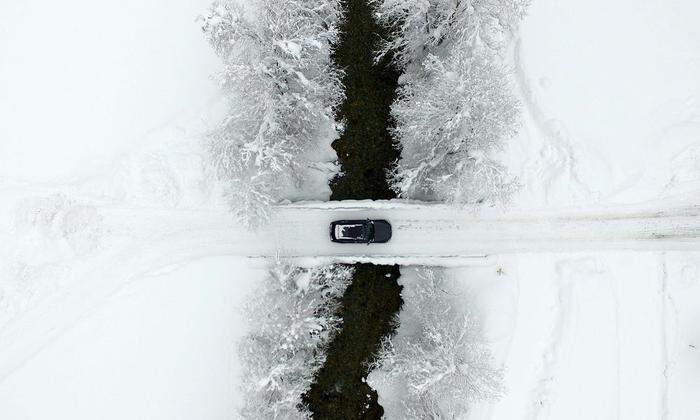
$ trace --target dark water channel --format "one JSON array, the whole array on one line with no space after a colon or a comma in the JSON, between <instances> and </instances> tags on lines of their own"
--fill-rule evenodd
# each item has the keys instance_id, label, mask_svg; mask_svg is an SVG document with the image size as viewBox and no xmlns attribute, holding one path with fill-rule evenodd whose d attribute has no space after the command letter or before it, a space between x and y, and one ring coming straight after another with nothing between
<instances>
[{"instance_id":1,"label":"dark water channel","mask_svg":"<svg viewBox=\"0 0 700 420\"><path fill-rule=\"evenodd\" d=\"M398 73L387 59L375 64L373 58L379 40L388 36L388 31L374 21L372 9L365 0L344 0L345 20L341 27L341 37L333 57L334 62L346 72L343 81L347 97L339 110L338 119L345 121L345 132L333 145L342 167L342 174L331 182L332 200L359 199L390 199L396 196L387 183L386 172L400 155L388 132L391 122L389 111L396 92ZM400 275L399 266L356 264L353 280L342 299L341 316L343 320L342 330L329 345L325 366L317 373L315 382L303 399L313 413L315 419L380 419L384 410L377 401L377 393L365 383L368 367L382 338L395 332L394 318L402 306L401 287L397 281Z\"/></svg>"}]
</instances>

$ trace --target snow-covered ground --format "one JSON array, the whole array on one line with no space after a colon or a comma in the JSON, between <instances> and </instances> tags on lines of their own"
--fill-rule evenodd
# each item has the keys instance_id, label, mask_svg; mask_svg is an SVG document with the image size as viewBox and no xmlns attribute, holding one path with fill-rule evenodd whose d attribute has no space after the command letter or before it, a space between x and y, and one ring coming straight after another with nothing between
<instances>
[{"instance_id":1,"label":"snow-covered ground","mask_svg":"<svg viewBox=\"0 0 700 420\"><path fill-rule=\"evenodd\" d=\"M150 234L168 234L164 224L138 225L143 208L218 208L223 212L214 185L204 170L201 136L219 116L220 93L209 77L219 69L219 62L203 38L195 19L211 2L203 0L97 3L81 0L54 1L0 1L0 263L0 417L4 419L179 418L232 418L239 403L235 341L247 331L238 308L263 271L252 268L244 259L220 256L210 250L186 256L148 247ZM102 215L105 205L129 208L117 227Z\"/></svg>"},{"instance_id":2,"label":"snow-covered ground","mask_svg":"<svg viewBox=\"0 0 700 420\"><path fill-rule=\"evenodd\" d=\"M189 262L185 262L143 275L111 296L109 300L85 313L81 320L31 354L8 375L6 371L0 384L0 411L3 419L88 419L98 417L104 419L231 419L242 402L237 389L240 370L237 360L236 343L248 329L240 310L245 298L266 271L248 267L243 259L226 257L209 257Z\"/></svg>"},{"instance_id":3,"label":"snow-covered ground","mask_svg":"<svg viewBox=\"0 0 700 420\"><path fill-rule=\"evenodd\" d=\"M152 140L165 127L182 134L193 128L183 125L183 119L197 119L204 107L218 99L218 88L209 78L219 68L218 59L202 37L194 19L209 4L207 0L149 1L127 0L116 3L95 3L88 0L42 1L30 2L11 0L0 3L0 116L0 177L19 177L42 181L76 177L109 163L117 153L133 150Z\"/></svg>"},{"instance_id":4,"label":"snow-covered ground","mask_svg":"<svg viewBox=\"0 0 700 420\"><path fill-rule=\"evenodd\" d=\"M497 402L476 407L470 418L479 419L521 418L576 419L604 418L647 419L665 418L688 419L697 417L700 408L695 397L700 390L700 366L697 352L699 311L697 305L700 294L700 253L593 252L573 254L526 254L494 260L490 266L452 270L475 298L482 318L487 340L492 342L495 355L505 369L505 395Z\"/></svg>"},{"instance_id":5,"label":"snow-covered ground","mask_svg":"<svg viewBox=\"0 0 700 420\"><path fill-rule=\"evenodd\" d=\"M514 206L523 210L533 209L587 208L648 202L660 203L664 207L700 203L700 28L696 22L700 14L698 3L688 0L666 3L624 0L619 2L534 0L512 51L516 83L523 99L524 127L506 152L508 164L524 184ZM500 401L476 407L470 419L578 419L607 418L638 419L688 419L700 417L700 406L696 397L700 391L700 355L698 351L700 312L700 254L696 252L610 252L542 253L495 257L490 265L452 271L476 297L488 340L505 371L506 392Z\"/></svg>"},{"instance_id":6,"label":"snow-covered ground","mask_svg":"<svg viewBox=\"0 0 700 420\"><path fill-rule=\"evenodd\" d=\"M517 201L518 207L563 206L587 207L596 204L623 204L662 199L669 196L683 196L697 204L700 194L700 30L697 21L700 11L696 1L682 0L669 3L627 0L612 2L597 0L587 2L534 0L512 50L512 59L517 87L523 99L524 128L506 153L508 165L524 185Z\"/></svg>"}]
</instances>

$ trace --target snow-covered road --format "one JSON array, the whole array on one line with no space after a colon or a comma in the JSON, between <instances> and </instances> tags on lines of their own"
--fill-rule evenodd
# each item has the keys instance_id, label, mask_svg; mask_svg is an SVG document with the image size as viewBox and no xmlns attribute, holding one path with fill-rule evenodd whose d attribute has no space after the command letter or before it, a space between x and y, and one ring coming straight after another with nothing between
<instances>
[{"instance_id":1,"label":"snow-covered road","mask_svg":"<svg viewBox=\"0 0 700 420\"><path fill-rule=\"evenodd\" d=\"M472 215L468 211L443 205L397 201L345 201L300 203L277 206L271 223L254 231L246 231L225 212L213 212L207 217L196 211L154 211L142 213L149 219L136 224L141 228L148 225L152 234L141 243L159 242L174 253L184 252L193 257L215 254L254 257L279 257L326 259L345 262L368 261L379 263L458 265L466 259L487 255L523 252L565 252L610 249L643 250L697 250L700 246L700 206L687 206L666 210L653 210L644 206L611 208L592 211L510 213L506 214ZM388 244L336 244L329 241L328 226L332 220L366 218L385 219L393 223L393 238ZM123 224L134 220L131 209L110 209L103 212L108 225L114 227L122 223L120 230L139 236L147 233L135 231L136 227ZM157 235L152 229L167 233Z\"/></svg>"},{"instance_id":2,"label":"snow-covered road","mask_svg":"<svg viewBox=\"0 0 700 420\"><path fill-rule=\"evenodd\" d=\"M268 228L256 234L274 237L275 252L287 256L326 256L344 259L396 259L399 263L416 258L454 258L519 252L618 249L668 250L697 249L700 244L700 205L661 211L640 207L615 208L597 211L512 213L506 214L470 215L469 211L443 205L389 201L335 202L294 204L278 207L276 217ZM335 219L367 218L388 219L393 225L393 238L388 244L358 245L334 244L328 242L328 224ZM260 255L270 255L270 250L263 249Z\"/></svg>"},{"instance_id":3,"label":"snow-covered road","mask_svg":"<svg viewBox=\"0 0 700 420\"><path fill-rule=\"evenodd\" d=\"M151 244L158 249L170 249L169 255L183 254L187 259L210 255L231 255L261 258L274 256L317 260L325 259L343 262L371 261L377 263L460 265L466 260L487 255L523 252L564 252L615 249L638 250L697 250L700 246L700 206L687 206L665 210L653 210L645 206L610 208L591 211L510 213L499 213L474 215L465 210L437 204L394 201L356 201L299 203L277 206L270 224L253 231L244 229L226 211L207 211L207 216L196 210L145 210L106 208L100 211L111 232L128 236L147 250ZM338 244L330 242L328 227L332 220L365 218L386 219L393 225L393 238L387 244Z\"/></svg>"}]
</instances>

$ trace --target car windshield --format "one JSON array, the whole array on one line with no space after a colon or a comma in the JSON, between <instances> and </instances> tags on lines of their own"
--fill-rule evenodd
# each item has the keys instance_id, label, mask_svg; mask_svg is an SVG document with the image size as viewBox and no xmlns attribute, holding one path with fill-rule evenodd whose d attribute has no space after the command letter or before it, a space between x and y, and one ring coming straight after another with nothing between
<instances>
[{"instance_id":1,"label":"car windshield","mask_svg":"<svg viewBox=\"0 0 700 420\"><path fill-rule=\"evenodd\" d=\"M368 221L365 225L363 236L365 240L370 241L374 239L374 224Z\"/></svg>"}]
</instances>

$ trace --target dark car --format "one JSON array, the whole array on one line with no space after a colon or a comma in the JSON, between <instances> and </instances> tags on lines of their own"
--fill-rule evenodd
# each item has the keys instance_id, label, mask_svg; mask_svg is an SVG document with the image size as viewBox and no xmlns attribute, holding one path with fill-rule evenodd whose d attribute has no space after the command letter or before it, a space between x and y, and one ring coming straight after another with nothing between
<instances>
[{"instance_id":1,"label":"dark car","mask_svg":"<svg viewBox=\"0 0 700 420\"><path fill-rule=\"evenodd\" d=\"M364 220L342 220L332 222L330 226L330 237L333 242L344 243L384 243L389 241L392 235L392 229L390 224L385 220L373 220L368 219Z\"/></svg>"}]
</instances>

